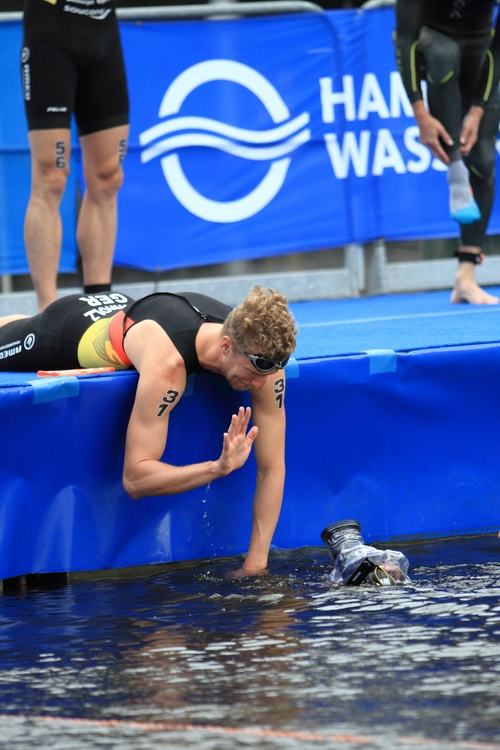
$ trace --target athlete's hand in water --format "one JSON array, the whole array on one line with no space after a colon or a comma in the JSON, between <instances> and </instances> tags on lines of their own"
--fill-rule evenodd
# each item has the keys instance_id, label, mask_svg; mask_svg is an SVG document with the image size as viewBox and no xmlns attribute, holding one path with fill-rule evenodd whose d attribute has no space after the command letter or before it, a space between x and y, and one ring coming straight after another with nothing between
<instances>
[{"instance_id":1,"label":"athlete's hand in water","mask_svg":"<svg viewBox=\"0 0 500 750\"><path fill-rule=\"evenodd\" d=\"M448 146L453 146L453 140L441 122L432 116L427 110L422 100L413 103L414 114L420 131L419 140L430 149L434 156L444 163L448 165L450 160L442 145L442 141Z\"/></svg>"},{"instance_id":2,"label":"athlete's hand in water","mask_svg":"<svg viewBox=\"0 0 500 750\"><path fill-rule=\"evenodd\" d=\"M223 437L223 447L221 455L216 463L220 476L225 476L244 465L250 453L253 443L258 435L258 427L254 426L247 432L251 414L250 406L246 408L240 407L237 416L233 414L228 431Z\"/></svg>"},{"instance_id":3,"label":"athlete's hand in water","mask_svg":"<svg viewBox=\"0 0 500 750\"><path fill-rule=\"evenodd\" d=\"M235 570L229 571L224 575L225 578L231 580L237 580L245 577L258 576L264 576L269 575L269 569L267 568L259 570L245 570L244 568L240 568Z\"/></svg>"},{"instance_id":4,"label":"athlete's hand in water","mask_svg":"<svg viewBox=\"0 0 500 750\"><path fill-rule=\"evenodd\" d=\"M484 111L480 106L472 106L463 121L460 139L460 151L463 156L467 156L470 152L477 140L479 127Z\"/></svg>"}]
</instances>

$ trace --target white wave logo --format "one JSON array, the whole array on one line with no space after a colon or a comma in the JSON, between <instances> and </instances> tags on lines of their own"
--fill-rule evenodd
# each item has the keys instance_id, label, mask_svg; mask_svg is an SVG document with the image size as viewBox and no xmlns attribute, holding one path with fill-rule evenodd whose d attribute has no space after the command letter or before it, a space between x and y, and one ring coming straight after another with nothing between
<instances>
[{"instance_id":1,"label":"white wave logo","mask_svg":"<svg viewBox=\"0 0 500 750\"><path fill-rule=\"evenodd\" d=\"M305 127L311 120L307 111L292 120L286 105L277 91L261 74L244 64L229 60L209 60L192 66L179 75L168 88L160 105L159 116L171 118L152 127L139 135L141 146L149 146L142 151L141 160L143 164L163 154L161 161L164 176L172 192L183 206L194 215L211 222L226 223L237 222L255 215L275 197L283 185L291 160L289 154L311 139L310 130ZM172 152L189 146L203 146L216 149L240 158L256 161L271 161L269 170L258 186L247 195L236 200L222 202L206 198L193 188L183 172L178 154ZM267 110L275 126L265 131L255 131L237 127L208 118L192 116L177 116L186 97L199 86L214 80L232 81L246 87L259 99Z\"/></svg>"}]
</instances>

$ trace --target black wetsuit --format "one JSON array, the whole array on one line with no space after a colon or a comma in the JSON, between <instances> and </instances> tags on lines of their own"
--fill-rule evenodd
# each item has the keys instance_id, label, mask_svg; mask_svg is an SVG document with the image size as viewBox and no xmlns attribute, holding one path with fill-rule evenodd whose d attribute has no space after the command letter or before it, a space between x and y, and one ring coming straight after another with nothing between
<instances>
[{"instance_id":1,"label":"black wetsuit","mask_svg":"<svg viewBox=\"0 0 500 750\"><path fill-rule=\"evenodd\" d=\"M202 370L196 354L195 341L200 327L205 321L222 323L231 310L229 306L205 295L189 292L180 294L160 293L148 296L136 302L125 295L115 292L105 294L64 296L50 305L41 313L33 317L14 321L0 328L0 371L30 372L40 370L57 370L84 367L114 366L118 370L132 366L123 349L123 340L131 326L145 320L154 320L165 330L183 358L188 373Z\"/></svg>"},{"instance_id":2,"label":"black wetsuit","mask_svg":"<svg viewBox=\"0 0 500 750\"><path fill-rule=\"evenodd\" d=\"M24 35L21 53L21 71L25 104L29 130L38 129L69 128L72 113L74 112L80 136L127 124L129 120L129 104L126 77L120 38L113 0L25 0L23 20Z\"/></svg>"},{"instance_id":3,"label":"black wetsuit","mask_svg":"<svg viewBox=\"0 0 500 750\"><path fill-rule=\"evenodd\" d=\"M499 112L498 82L500 77L500 13L496 26L497 33L492 37L492 25L494 0L396 0L396 53L398 66L409 98L412 103L422 99L421 80L426 78L429 110L444 126L455 143L450 147L443 143L443 147L452 160L459 155L459 140L463 118L472 104L484 108L477 141L470 153L464 160L469 170L472 189L481 213L481 220L461 227L461 241L463 245L481 247L494 200L495 146L498 132Z\"/></svg>"}]
</instances>

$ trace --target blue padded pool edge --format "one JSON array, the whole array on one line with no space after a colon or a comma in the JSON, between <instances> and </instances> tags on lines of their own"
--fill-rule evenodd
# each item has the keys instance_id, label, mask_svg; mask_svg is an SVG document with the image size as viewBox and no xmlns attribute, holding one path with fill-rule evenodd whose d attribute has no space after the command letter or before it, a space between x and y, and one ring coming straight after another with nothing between
<instances>
[{"instance_id":1,"label":"blue padded pool edge","mask_svg":"<svg viewBox=\"0 0 500 750\"><path fill-rule=\"evenodd\" d=\"M500 485L500 439L497 427L500 356L498 312L446 305L441 293L319 303L300 303L292 306L301 329L297 352L287 377L287 476L283 509L273 542L279 548L321 545L320 532L327 525L343 518L358 518L368 542L487 533L498 530ZM0 425L2 453L0 464L0 579L27 573L96 570L244 553L248 544L255 473L253 458L239 472L183 495L130 500L121 486L125 432L134 397L137 373L128 372L80 378L59 386L33 384L36 374L3 374L0 380ZM200 461L217 456L231 415L249 396L232 391L222 378L206 373L191 377L187 393L173 413L164 460L177 464ZM450 318L458 318L461 343L445 322ZM343 354L334 352L350 348L359 350ZM414 324L420 315L423 329Z\"/></svg>"}]
</instances>

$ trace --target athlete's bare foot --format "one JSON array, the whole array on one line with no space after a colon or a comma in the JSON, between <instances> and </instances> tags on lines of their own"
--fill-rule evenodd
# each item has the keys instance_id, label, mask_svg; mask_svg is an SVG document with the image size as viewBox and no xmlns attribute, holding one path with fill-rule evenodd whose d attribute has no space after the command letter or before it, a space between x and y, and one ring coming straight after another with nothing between
<instances>
[{"instance_id":1,"label":"athlete's bare foot","mask_svg":"<svg viewBox=\"0 0 500 750\"><path fill-rule=\"evenodd\" d=\"M451 303L464 303L484 305L494 305L500 302L499 298L486 292L474 282L460 283L456 283L451 295Z\"/></svg>"},{"instance_id":2,"label":"athlete's bare foot","mask_svg":"<svg viewBox=\"0 0 500 750\"><path fill-rule=\"evenodd\" d=\"M451 303L465 303L483 305L494 305L500 302L499 298L486 292L476 283L474 275L475 273L475 264L468 262L460 262L455 280L455 285L451 297Z\"/></svg>"}]
</instances>

